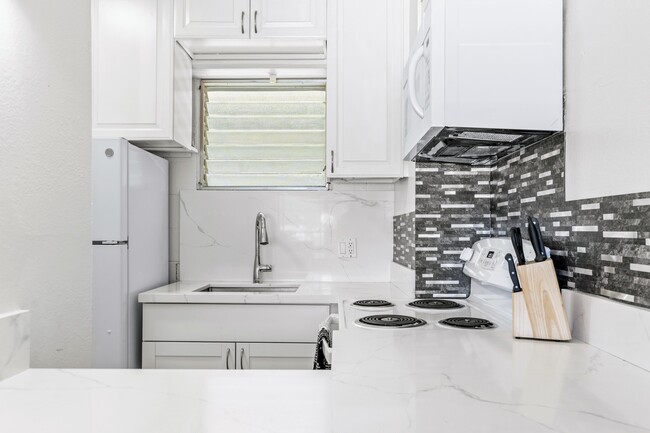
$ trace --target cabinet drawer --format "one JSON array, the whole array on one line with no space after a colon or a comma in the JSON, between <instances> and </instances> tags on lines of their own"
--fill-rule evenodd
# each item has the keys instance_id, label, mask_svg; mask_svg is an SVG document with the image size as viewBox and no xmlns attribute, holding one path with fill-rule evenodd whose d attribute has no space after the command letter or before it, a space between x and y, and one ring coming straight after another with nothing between
<instances>
[{"instance_id":1,"label":"cabinet drawer","mask_svg":"<svg viewBox=\"0 0 650 433\"><path fill-rule=\"evenodd\" d=\"M142 367L145 369L151 368L160 369L218 369L235 368L234 364L235 358L235 343L196 343L174 342L144 342L142 349Z\"/></svg>"},{"instance_id":2,"label":"cabinet drawer","mask_svg":"<svg viewBox=\"0 0 650 433\"><path fill-rule=\"evenodd\" d=\"M143 309L143 341L176 341L199 342L229 341L248 342L296 342L313 343L318 331L318 325L330 314L330 307L326 305L254 305L232 304L144 304Z\"/></svg>"},{"instance_id":3,"label":"cabinet drawer","mask_svg":"<svg viewBox=\"0 0 650 433\"><path fill-rule=\"evenodd\" d=\"M316 347L316 343L237 343L236 347L239 361L237 368L250 369L303 369L308 370L313 368L313 363Z\"/></svg>"}]
</instances>

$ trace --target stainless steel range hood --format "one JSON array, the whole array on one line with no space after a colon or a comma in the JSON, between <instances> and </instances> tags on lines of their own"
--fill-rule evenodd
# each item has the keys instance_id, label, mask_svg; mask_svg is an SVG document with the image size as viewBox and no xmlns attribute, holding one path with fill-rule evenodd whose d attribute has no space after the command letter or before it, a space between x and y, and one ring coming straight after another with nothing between
<instances>
[{"instance_id":1,"label":"stainless steel range hood","mask_svg":"<svg viewBox=\"0 0 650 433\"><path fill-rule=\"evenodd\" d=\"M417 146L404 159L418 162L439 163L448 163L477 166L489 166L506 157L526 147L539 142L557 133L553 131L541 131L494 129L466 128L446 127L442 128L431 128L419 141Z\"/></svg>"}]
</instances>

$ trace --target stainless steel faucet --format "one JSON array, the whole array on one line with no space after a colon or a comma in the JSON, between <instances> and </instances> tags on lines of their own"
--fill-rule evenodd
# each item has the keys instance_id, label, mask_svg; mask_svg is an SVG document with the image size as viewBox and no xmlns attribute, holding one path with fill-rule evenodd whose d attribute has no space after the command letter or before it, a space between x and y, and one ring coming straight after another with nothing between
<instances>
[{"instance_id":1,"label":"stainless steel faucet","mask_svg":"<svg viewBox=\"0 0 650 433\"><path fill-rule=\"evenodd\" d=\"M261 283L261 279L260 272L271 272L272 268L271 265L261 265L260 260L260 245L268 245L268 237L265 217L263 213L259 212L256 217L255 226L255 255L254 262L253 283Z\"/></svg>"}]
</instances>

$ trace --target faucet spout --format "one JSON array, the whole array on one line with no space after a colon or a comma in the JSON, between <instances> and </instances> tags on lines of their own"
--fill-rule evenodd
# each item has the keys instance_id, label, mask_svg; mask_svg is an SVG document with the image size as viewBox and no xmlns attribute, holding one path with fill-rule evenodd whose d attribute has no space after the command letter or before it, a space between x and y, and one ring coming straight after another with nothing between
<instances>
[{"instance_id":1,"label":"faucet spout","mask_svg":"<svg viewBox=\"0 0 650 433\"><path fill-rule=\"evenodd\" d=\"M263 213L259 212L256 217L255 226L255 255L254 260L253 283L261 283L261 272L270 272L273 268L269 265L262 265L260 257L260 245L268 245L268 236L265 217Z\"/></svg>"}]
</instances>

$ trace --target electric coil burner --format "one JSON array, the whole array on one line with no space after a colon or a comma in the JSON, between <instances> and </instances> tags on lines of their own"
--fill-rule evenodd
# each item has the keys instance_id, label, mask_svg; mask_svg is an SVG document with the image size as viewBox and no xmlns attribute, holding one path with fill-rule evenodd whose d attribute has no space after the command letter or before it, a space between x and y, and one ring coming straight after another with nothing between
<instances>
[{"instance_id":1,"label":"electric coil burner","mask_svg":"<svg viewBox=\"0 0 650 433\"><path fill-rule=\"evenodd\" d=\"M444 310L461 308L464 306L454 301L447 300L437 299L419 299L421 300L416 300L407 304L408 306L412 307L425 309Z\"/></svg>"},{"instance_id":2,"label":"electric coil burner","mask_svg":"<svg viewBox=\"0 0 650 433\"><path fill-rule=\"evenodd\" d=\"M408 328L426 325L427 322L421 319L409 316L388 314L384 315L375 315L363 317L358 320L361 324L375 327L396 328Z\"/></svg>"},{"instance_id":3,"label":"electric coil burner","mask_svg":"<svg viewBox=\"0 0 650 433\"><path fill-rule=\"evenodd\" d=\"M371 300L359 300L353 303L352 305L360 307L390 307L394 305L390 302L383 300L369 299Z\"/></svg>"},{"instance_id":4,"label":"electric coil burner","mask_svg":"<svg viewBox=\"0 0 650 433\"><path fill-rule=\"evenodd\" d=\"M439 321L440 324L449 326L451 327L467 329L485 329L494 328L495 324L485 319L478 318L474 317L454 317Z\"/></svg>"}]
</instances>

